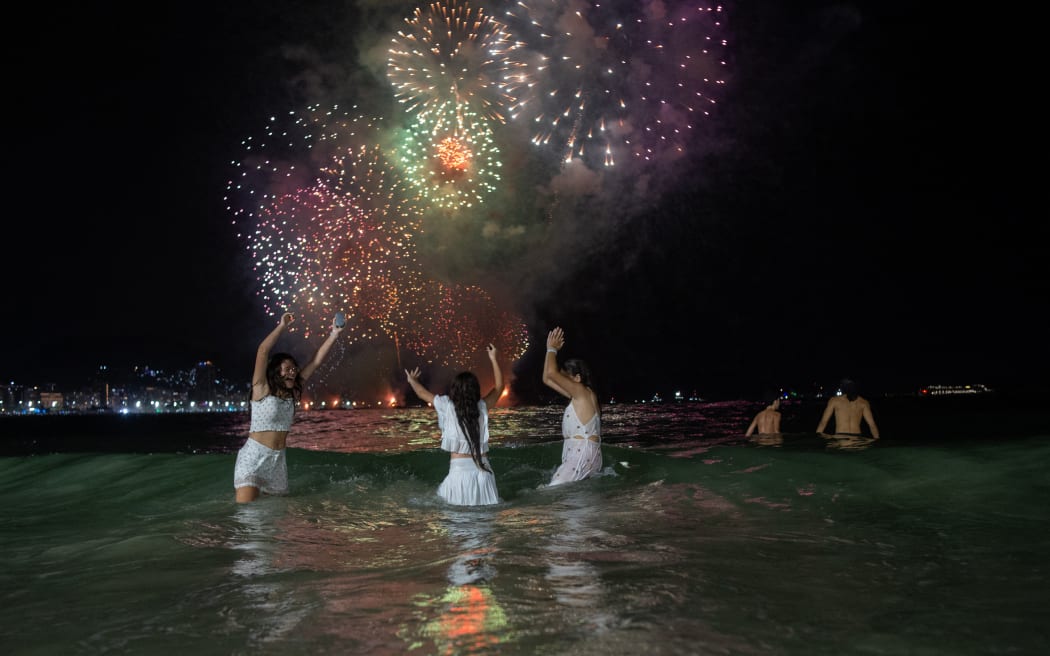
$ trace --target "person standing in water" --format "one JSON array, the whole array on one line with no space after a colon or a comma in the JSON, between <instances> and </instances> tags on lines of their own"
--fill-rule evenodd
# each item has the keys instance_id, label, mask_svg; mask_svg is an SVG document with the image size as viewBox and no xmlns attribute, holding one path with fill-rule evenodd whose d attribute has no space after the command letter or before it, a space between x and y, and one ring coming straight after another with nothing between
<instances>
[{"instance_id":1,"label":"person standing in water","mask_svg":"<svg viewBox=\"0 0 1050 656\"><path fill-rule=\"evenodd\" d=\"M288 490L286 451L286 440L291 427L295 409L300 400L304 384L323 362L345 325L342 314L337 315L330 332L306 366L301 371L295 358L287 353L270 353L278 339L294 321L292 313L284 313L278 324L260 344L257 351L250 398L251 404L249 437L237 455L234 477L235 497L238 503L254 501L261 494L286 494Z\"/></svg>"},{"instance_id":2,"label":"person standing in water","mask_svg":"<svg viewBox=\"0 0 1050 656\"><path fill-rule=\"evenodd\" d=\"M420 383L420 368L405 372L410 385L418 397L425 402L432 404L437 413L442 434L441 449L450 452L450 470L436 492L448 504L473 506L495 504L500 502L493 472L487 456L489 443L488 410L496 405L503 391L504 383L495 345L489 344L486 349L493 370L494 386L485 396L481 397L479 380L472 372L464 371L455 376L446 395L436 395Z\"/></svg>"},{"instance_id":3,"label":"person standing in water","mask_svg":"<svg viewBox=\"0 0 1050 656\"><path fill-rule=\"evenodd\" d=\"M601 447L601 410L589 367L582 359L566 359L563 369L558 366L557 353L565 345L564 331L556 326L548 335L542 382L570 400L563 415L562 428L563 439L562 462L553 475L549 485L553 486L585 479L601 471L603 463Z\"/></svg>"},{"instance_id":4,"label":"person standing in water","mask_svg":"<svg viewBox=\"0 0 1050 656\"><path fill-rule=\"evenodd\" d=\"M862 419L866 422L874 438L879 439L880 433L874 419L869 402L863 397L859 395L856 383L848 378L840 382L839 390L841 394L830 398L815 432L823 435L829 421L833 418L835 422L835 435L854 437L862 437L861 426Z\"/></svg>"},{"instance_id":5,"label":"person standing in water","mask_svg":"<svg viewBox=\"0 0 1050 656\"><path fill-rule=\"evenodd\" d=\"M770 393L765 396L767 406L755 416L747 429L745 436L751 436L757 430L758 434L779 434L781 421L780 404L780 399L778 395Z\"/></svg>"}]
</instances>

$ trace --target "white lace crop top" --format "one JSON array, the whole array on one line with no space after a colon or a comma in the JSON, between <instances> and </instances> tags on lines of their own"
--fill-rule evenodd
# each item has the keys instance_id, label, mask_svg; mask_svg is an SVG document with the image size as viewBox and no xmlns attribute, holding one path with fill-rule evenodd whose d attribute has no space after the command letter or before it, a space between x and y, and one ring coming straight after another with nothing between
<instances>
[{"instance_id":1,"label":"white lace crop top","mask_svg":"<svg viewBox=\"0 0 1050 656\"><path fill-rule=\"evenodd\" d=\"M438 415L438 422L442 432L441 449L450 453L465 454L470 454L470 448L467 438L463 433L459 425L454 406L450 398L444 395L435 395L433 405ZM479 400L478 405L480 416L480 453L487 453L489 440L487 406L484 400Z\"/></svg>"},{"instance_id":2,"label":"white lace crop top","mask_svg":"<svg viewBox=\"0 0 1050 656\"><path fill-rule=\"evenodd\" d=\"M269 395L258 401L251 400L250 432L276 431L288 432L292 424L295 403L292 398L282 399L273 395Z\"/></svg>"}]
</instances>

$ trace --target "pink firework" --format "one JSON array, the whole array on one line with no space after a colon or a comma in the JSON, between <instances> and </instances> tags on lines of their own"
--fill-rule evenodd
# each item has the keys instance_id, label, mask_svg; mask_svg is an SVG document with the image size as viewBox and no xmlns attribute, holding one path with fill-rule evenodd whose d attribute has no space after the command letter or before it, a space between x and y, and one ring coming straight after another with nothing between
<instances>
[{"instance_id":1,"label":"pink firework","mask_svg":"<svg viewBox=\"0 0 1050 656\"><path fill-rule=\"evenodd\" d=\"M374 219L375 213L355 203L354 198L336 193L322 183L281 197L260 211L258 224L250 239L261 296L270 314L290 311L302 317L308 330L326 331L336 310L346 312L353 339L374 338L382 334L396 312L402 287L411 286L418 270L413 244L407 235L396 232Z\"/></svg>"},{"instance_id":2,"label":"pink firework","mask_svg":"<svg viewBox=\"0 0 1050 656\"><path fill-rule=\"evenodd\" d=\"M285 121L271 120L263 136L245 140L246 156L235 164L238 175L229 183L227 200L236 225L252 256L260 294L269 314L291 311L303 316L307 332L326 330L335 311L343 311L351 321L350 333L356 340L379 336L396 312L401 289L417 285L418 268L412 239L419 215L415 196L402 186L396 168L388 164L379 147L366 144L376 137L374 121L314 107L302 113L290 113Z\"/></svg>"}]
</instances>

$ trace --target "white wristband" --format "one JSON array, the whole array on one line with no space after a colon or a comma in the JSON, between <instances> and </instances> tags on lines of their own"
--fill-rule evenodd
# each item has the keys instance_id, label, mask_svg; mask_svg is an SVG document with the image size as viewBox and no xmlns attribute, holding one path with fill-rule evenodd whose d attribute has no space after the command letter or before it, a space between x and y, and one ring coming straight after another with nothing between
<instances>
[{"instance_id":1,"label":"white wristband","mask_svg":"<svg viewBox=\"0 0 1050 656\"><path fill-rule=\"evenodd\" d=\"M556 354L558 352L557 349L551 347L547 347L547 352L550 353L554 353Z\"/></svg>"}]
</instances>

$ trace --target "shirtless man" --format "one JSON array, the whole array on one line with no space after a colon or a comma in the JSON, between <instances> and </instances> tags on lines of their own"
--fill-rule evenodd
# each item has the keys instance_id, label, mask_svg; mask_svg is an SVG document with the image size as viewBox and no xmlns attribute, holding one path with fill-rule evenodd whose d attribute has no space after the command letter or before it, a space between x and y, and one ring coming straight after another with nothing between
<instances>
[{"instance_id":1,"label":"shirtless man","mask_svg":"<svg viewBox=\"0 0 1050 656\"><path fill-rule=\"evenodd\" d=\"M823 434L830 419L834 416L836 435L855 436L862 436L861 429L861 418L866 422L874 438L878 439L880 434L873 417L869 402L858 394L856 385L852 380L844 379L840 384L840 391L842 395L830 398L816 430L817 434Z\"/></svg>"},{"instance_id":2,"label":"shirtless man","mask_svg":"<svg viewBox=\"0 0 1050 656\"><path fill-rule=\"evenodd\" d=\"M757 428L758 434L780 434L781 413L779 412L780 400L777 396L771 399L767 398L768 403L767 407L758 413L754 418L746 431L745 436L751 436Z\"/></svg>"}]
</instances>

